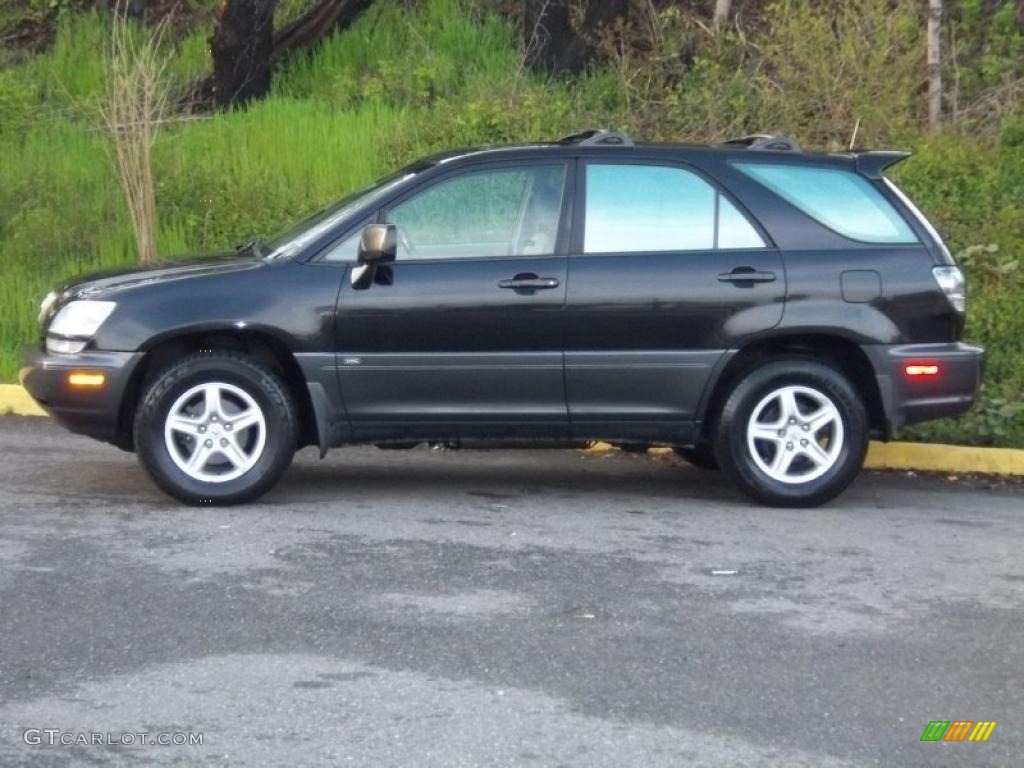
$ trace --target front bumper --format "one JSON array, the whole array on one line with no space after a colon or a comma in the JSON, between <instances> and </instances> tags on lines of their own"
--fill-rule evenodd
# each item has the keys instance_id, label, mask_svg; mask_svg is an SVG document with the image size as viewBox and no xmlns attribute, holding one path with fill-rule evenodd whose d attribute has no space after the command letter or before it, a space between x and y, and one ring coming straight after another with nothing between
<instances>
[{"instance_id":1,"label":"front bumper","mask_svg":"<svg viewBox=\"0 0 1024 768\"><path fill-rule=\"evenodd\" d=\"M919 422L958 415L970 409L975 401L981 383L985 361L985 354L982 348L956 342L952 343L894 345L872 345L863 347L873 366L890 434L904 426ZM907 363L926 363L938 366L938 373L933 376L911 377L904 372Z\"/></svg>"},{"instance_id":2,"label":"front bumper","mask_svg":"<svg viewBox=\"0 0 1024 768\"><path fill-rule=\"evenodd\" d=\"M124 435L120 434L120 418L124 394L143 353L129 352L90 351L75 355L49 354L38 348L26 349L23 359L24 365L19 374L20 381L33 399L57 421L71 431L125 447ZM103 386L95 387L76 387L69 382L68 377L73 372L103 373L105 378Z\"/></svg>"}]
</instances>

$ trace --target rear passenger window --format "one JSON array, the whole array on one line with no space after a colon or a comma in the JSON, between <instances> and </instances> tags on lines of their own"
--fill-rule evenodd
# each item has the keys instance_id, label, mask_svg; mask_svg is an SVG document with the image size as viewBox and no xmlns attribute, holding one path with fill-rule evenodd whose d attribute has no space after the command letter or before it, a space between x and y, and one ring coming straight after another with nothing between
<instances>
[{"instance_id":1,"label":"rear passenger window","mask_svg":"<svg viewBox=\"0 0 1024 768\"><path fill-rule=\"evenodd\" d=\"M856 173L839 169L774 164L734 162L736 168L783 198L822 224L849 238L870 243L913 243L919 240L896 210L869 181Z\"/></svg>"},{"instance_id":2,"label":"rear passenger window","mask_svg":"<svg viewBox=\"0 0 1024 768\"><path fill-rule=\"evenodd\" d=\"M679 168L661 166L596 164L587 165L584 253L615 253L710 250L717 248L764 248L763 240L744 215L713 187L695 174Z\"/></svg>"}]
</instances>

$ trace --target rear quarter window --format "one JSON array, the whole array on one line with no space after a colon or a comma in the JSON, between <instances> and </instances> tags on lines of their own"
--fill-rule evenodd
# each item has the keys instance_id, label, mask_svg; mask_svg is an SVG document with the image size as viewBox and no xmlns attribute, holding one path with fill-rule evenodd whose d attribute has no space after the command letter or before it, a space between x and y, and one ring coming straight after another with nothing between
<instances>
[{"instance_id":1,"label":"rear quarter window","mask_svg":"<svg viewBox=\"0 0 1024 768\"><path fill-rule=\"evenodd\" d=\"M748 162L737 162L732 164L735 168L764 186L819 222L842 235L861 242L894 244L903 243L917 243L918 239L901 215L871 183L856 173L840 169Z\"/></svg>"}]
</instances>

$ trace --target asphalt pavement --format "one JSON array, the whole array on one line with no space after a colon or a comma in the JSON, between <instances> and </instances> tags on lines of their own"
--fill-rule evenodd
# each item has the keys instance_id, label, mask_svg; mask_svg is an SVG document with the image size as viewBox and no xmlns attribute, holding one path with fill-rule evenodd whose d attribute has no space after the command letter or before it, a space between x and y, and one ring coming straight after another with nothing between
<instances>
[{"instance_id":1,"label":"asphalt pavement","mask_svg":"<svg viewBox=\"0 0 1024 768\"><path fill-rule=\"evenodd\" d=\"M336 449L324 460L304 450L279 487L257 504L230 508L182 507L155 490L131 455L66 433L45 420L3 416L0 422L0 764L4 766L497 766L1021 766L1024 757L1024 486L968 479L865 473L842 498L819 510L780 510L755 507L717 476L668 457L530 450ZM930 720L998 721L987 742L923 743L919 739ZM140 734L201 734L202 745L142 745Z\"/></svg>"}]
</instances>

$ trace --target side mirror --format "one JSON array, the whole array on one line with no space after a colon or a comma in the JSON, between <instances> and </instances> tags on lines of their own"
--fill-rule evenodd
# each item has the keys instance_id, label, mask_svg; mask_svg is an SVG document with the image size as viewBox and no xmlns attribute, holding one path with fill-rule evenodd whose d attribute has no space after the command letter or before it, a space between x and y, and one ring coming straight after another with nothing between
<instances>
[{"instance_id":1,"label":"side mirror","mask_svg":"<svg viewBox=\"0 0 1024 768\"><path fill-rule=\"evenodd\" d=\"M363 231L357 253L357 259L360 264L375 264L392 262L396 259L397 243L397 230L394 224L370 224Z\"/></svg>"}]
</instances>

